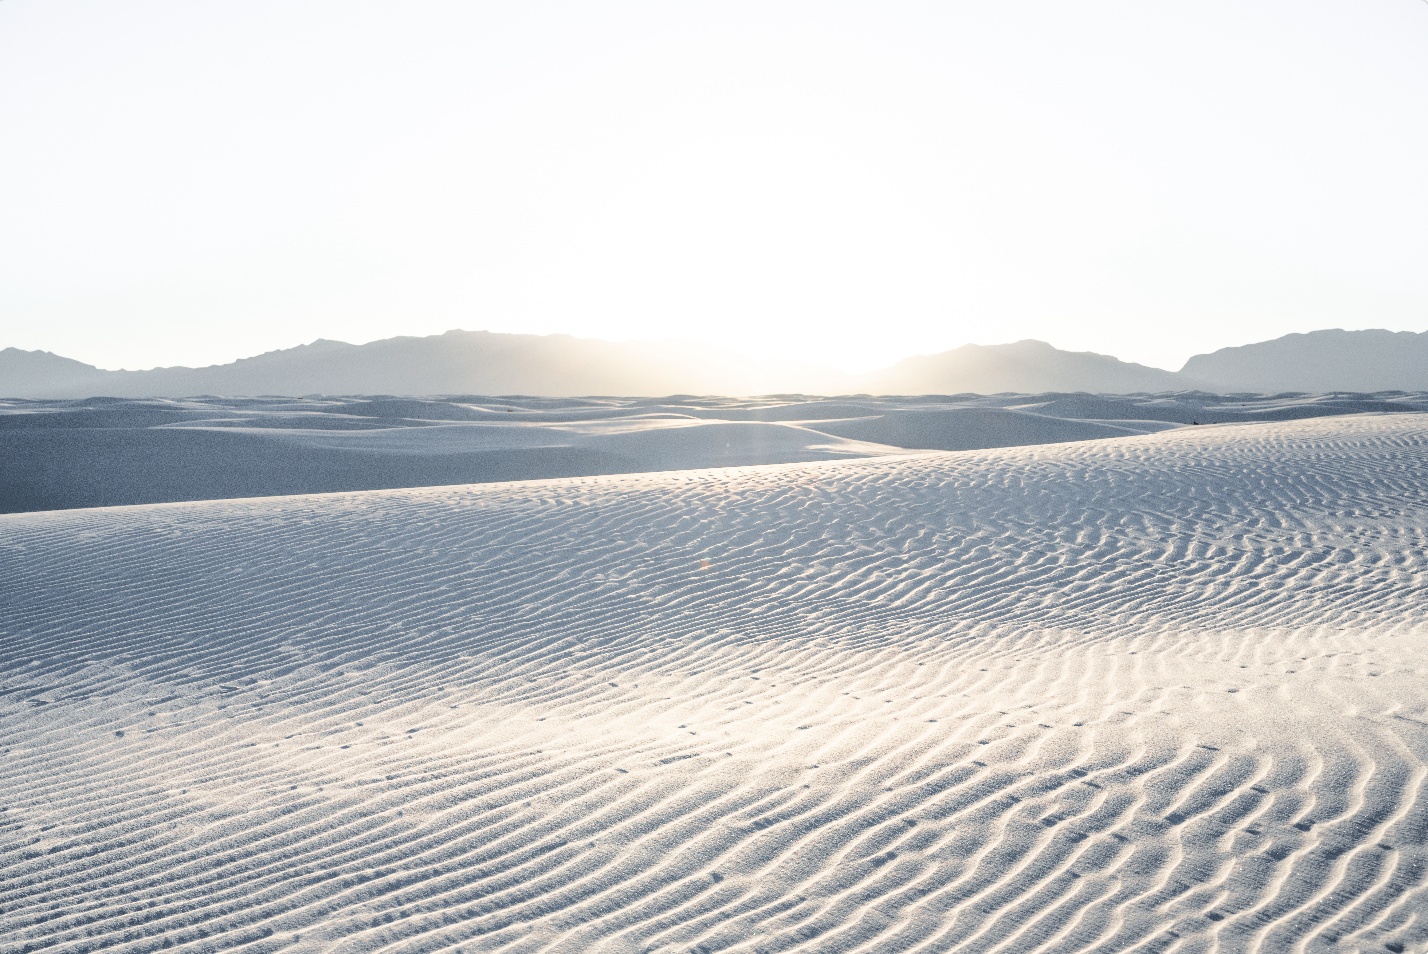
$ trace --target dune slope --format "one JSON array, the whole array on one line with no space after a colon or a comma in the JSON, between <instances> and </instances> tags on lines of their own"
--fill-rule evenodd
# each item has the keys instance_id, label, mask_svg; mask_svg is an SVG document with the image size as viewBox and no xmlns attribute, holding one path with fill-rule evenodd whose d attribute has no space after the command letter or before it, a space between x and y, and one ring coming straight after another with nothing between
<instances>
[{"instance_id":1,"label":"dune slope","mask_svg":"<svg viewBox=\"0 0 1428 954\"><path fill-rule=\"evenodd\" d=\"M569 399L415 398L224 399L149 400L93 399L70 402L0 402L0 513L246 497L287 495L800 462L896 454L906 450L965 450L1119 437L1188 425L1369 413L1428 412L1428 393L1381 395L1288 395L1223 398L1193 394L1122 396L1061 394L819 400L787 395L761 398Z\"/></svg>"},{"instance_id":2,"label":"dune slope","mask_svg":"<svg viewBox=\"0 0 1428 954\"><path fill-rule=\"evenodd\" d=\"M1428 428L1422 415L1380 415L1185 429L1096 442L713 470L0 516L0 935L12 951L1210 951L1407 951L1427 946L1428 520Z\"/></svg>"}]
</instances>

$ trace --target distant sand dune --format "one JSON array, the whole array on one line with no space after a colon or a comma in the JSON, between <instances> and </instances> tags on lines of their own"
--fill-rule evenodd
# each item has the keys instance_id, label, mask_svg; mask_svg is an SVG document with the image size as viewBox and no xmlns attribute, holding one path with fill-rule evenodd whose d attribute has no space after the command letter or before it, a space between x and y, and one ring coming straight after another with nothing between
<instances>
[{"instance_id":1,"label":"distant sand dune","mask_svg":"<svg viewBox=\"0 0 1428 954\"><path fill-rule=\"evenodd\" d=\"M799 462L890 455L909 450L966 450L1120 437L1200 424L1291 419L1362 413L1422 413L1428 410L1428 394L1217 396L1180 393L1168 395L1015 394L823 399L783 396L756 398L495 398L466 395L441 398L198 398L179 400L0 401L0 513L210 499L286 495Z\"/></svg>"},{"instance_id":2,"label":"distant sand dune","mask_svg":"<svg viewBox=\"0 0 1428 954\"><path fill-rule=\"evenodd\" d=\"M1428 657L1428 420L1404 413L1186 429L1114 440L739 468L0 516L0 936L13 951L844 951L1421 951L1428 947Z\"/></svg>"}]
</instances>

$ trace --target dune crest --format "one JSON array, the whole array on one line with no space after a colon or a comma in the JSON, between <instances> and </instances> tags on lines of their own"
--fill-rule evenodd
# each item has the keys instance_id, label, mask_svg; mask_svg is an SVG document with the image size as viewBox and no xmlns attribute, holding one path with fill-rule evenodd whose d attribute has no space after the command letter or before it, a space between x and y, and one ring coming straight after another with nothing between
<instances>
[{"instance_id":1,"label":"dune crest","mask_svg":"<svg viewBox=\"0 0 1428 954\"><path fill-rule=\"evenodd\" d=\"M963 450L1126 437L1185 426L1371 413L1421 413L1428 409L1428 393L1377 395L1278 395L1274 396L1027 394L818 399L795 395L748 398L693 397L573 399L460 395L441 398L198 398L179 400L0 401L0 513L179 501L379 489L796 462L892 455L911 450Z\"/></svg>"}]
</instances>

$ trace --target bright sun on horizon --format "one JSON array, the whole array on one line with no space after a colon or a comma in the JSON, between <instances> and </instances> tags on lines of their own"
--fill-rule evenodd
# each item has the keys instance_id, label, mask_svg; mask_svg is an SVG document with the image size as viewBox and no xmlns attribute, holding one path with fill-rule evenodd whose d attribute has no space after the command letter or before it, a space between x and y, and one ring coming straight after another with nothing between
<instances>
[{"instance_id":1,"label":"bright sun on horizon","mask_svg":"<svg viewBox=\"0 0 1428 954\"><path fill-rule=\"evenodd\" d=\"M1033 338L1175 370L1192 354L1322 327L1428 330L1428 176L1428 5L1418 0L1209 0L1197 4L1089 3L455 3L10 0L0 5L0 346L44 349L109 368L212 364L323 338L357 342L458 328L623 339L686 337L863 372L912 354Z\"/></svg>"}]
</instances>

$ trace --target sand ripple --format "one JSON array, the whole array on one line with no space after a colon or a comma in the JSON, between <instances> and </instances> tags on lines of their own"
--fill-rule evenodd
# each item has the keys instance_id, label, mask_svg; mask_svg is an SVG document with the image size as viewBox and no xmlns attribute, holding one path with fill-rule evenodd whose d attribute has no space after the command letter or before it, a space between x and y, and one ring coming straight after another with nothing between
<instances>
[{"instance_id":1,"label":"sand ripple","mask_svg":"<svg viewBox=\"0 0 1428 954\"><path fill-rule=\"evenodd\" d=\"M1088 443L715 470L0 516L0 936L7 951L813 951L1423 951L1428 944L1426 756L1428 752L1428 422L1414 414L1204 428Z\"/></svg>"}]
</instances>

